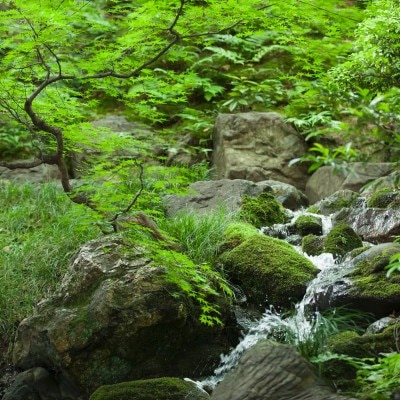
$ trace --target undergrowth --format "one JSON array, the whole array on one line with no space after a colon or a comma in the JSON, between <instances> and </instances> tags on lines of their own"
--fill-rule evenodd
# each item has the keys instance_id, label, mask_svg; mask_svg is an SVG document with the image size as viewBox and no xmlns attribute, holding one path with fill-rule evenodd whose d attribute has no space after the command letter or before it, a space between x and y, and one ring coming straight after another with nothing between
<instances>
[{"instance_id":1,"label":"undergrowth","mask_svg":"<svg viewBox=\"0 0 400 400\"><path fill-rule=\"evenodd\" d=\"M12 336L19 321L31 313L33 308L37 302L51 292L58 284L66 269L71 258L80 245L97 236L101 232L93 224L96 220L96 215L85 207L72 203L55 184L45 184L37 186L28 183L18 184L3 182L0 185L0 201L2 205L0 220L0 336Z\"/></svg>"}]
</instances>

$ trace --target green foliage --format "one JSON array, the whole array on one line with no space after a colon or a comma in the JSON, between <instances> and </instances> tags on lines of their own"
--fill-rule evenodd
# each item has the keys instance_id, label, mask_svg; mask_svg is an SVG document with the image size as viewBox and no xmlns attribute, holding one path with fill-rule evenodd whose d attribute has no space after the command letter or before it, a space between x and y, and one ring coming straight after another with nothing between
<instances>
[{"instance_id":1,"label":"green foliage","mask_svg":"<svg viewBox=\"0 0 400 400\"><path fill-rule=\"evenodd\" d=\"M394 272L400 273L400 253L398 253L392 255L389 260L389 264L386 266L387 272L386 276L389 278Z\"/></svg>"},{"instance_id":2,"label":"green foliage","mask_svg":"<svg viewBox=\"0 0 400 400\"><path fill-rule=\"evenodd\" d=\"M308 172L314 172L322 166L332 166L336 172L349 170L348 163L353 162L358 160L358 151L352 148L352 143L350 142L346 145L331 149L317 142L308 150L308 153L300 158L291 160L290 166L298 162L311 163L311 164L308 168Z\"/></svg>"},{"instance_id":3,"label":"green foliage","mask_svg":"<svg viewBox=\"0 0 400 400\"><path fill-rule=\"evenodd\" d=\"M393 391L399 389L400 373L400 353L384 354L378 361L374 360L368 360L357 370L357 380L360 385L363 393L368 395L372 400L388 399Z\"/></svg>"},{"instance_id":4,"label":"green foliage","mask_svg":"<svg viewBox=\"0 0 400 400\"><path fill-rule=\"evenodd\" d=\"M98 217L87 208L71 203L56 186L46 184L36 187L31 184L17 184L2 182L1 186L0 195L2 210L0 217L0 285L2 289L0 293L0 335L12 337L18 322L31 313L35 304L57 287L69 263L70 259L80 245L100 234L94 223Z\"/></svg>"},{"instance_id":5,"label":"green foliage","mask_svg":"<svg viewBox=\"0 0 400 400\"><path fill-rule=\"evenodd\" d=\"M174 239L184 253L192 260L197 263L210 263L214 261L224 240L224 233L227 227L234 219L234 215L224 208L223 208L203 214L192 212L182 212L175 216L161 220L159 225L161 229Z\"/></svg>"},{"instance_id":6,"label":"green foliage","mask_svg":"<svg viewBox=\"0 0 400 400\"><path fill-rule=\"evenodd\" d=\"M232 221L233 216L223 209L203 215L194 213L181 213L173 217L160 220L159 226L181 249L182 253L174 251L161 249L156 251L155 262L167 266L167 280L176 285L187 295L194 298L200 305L202 312L200 318L201 322L211 326L216 323L220 323L218 307L212 303L212 299L221 294L231 297L233 293L228 283L221 273L211 266L223 241L223 234L227 226Z\"/></svg>"}]
</instances>

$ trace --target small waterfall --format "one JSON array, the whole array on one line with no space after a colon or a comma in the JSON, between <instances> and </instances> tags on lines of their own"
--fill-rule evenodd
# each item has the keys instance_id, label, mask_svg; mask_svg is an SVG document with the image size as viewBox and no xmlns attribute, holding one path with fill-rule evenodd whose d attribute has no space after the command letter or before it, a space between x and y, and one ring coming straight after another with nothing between
<instances>
[{"instance_id":1,"label":"small waterfall","mask_svg":"<svg viewBox=\"0 0 400 400\"><path fill-rule=\"evenodd\" d=\"M295 307L294 313L289 316L282 315L272 307L266 311L258 321L251 321L247 322L248 330L240 342L232 352L226 355L222 355L220 365L214 372L213 376L200 383L205 388L214 388L224 377L227 372L236 366L242 353L262 339L270 338L279 340L289 336L292 344L296 345L312 341L313 336L321 322L322 316L315 308L315 299L328 301L334 286L333 283L343 278L351 270L351 263L346 261L340 264L335 261L332 254L325 253L318 256L312 256L304 255L309 258L320 271L316 278L310 282L303 298ZM260 233L275 232L272 236L286 238L292 234L290 227L299 215L315 215L322 219L323 234L328 233L332 226L330 217L301 212L292 212L292 217L290 223L275 225L270 228L261 228ZM297 251L301 252L300 247L295 247Z\"/></svg>"}]
</instances>

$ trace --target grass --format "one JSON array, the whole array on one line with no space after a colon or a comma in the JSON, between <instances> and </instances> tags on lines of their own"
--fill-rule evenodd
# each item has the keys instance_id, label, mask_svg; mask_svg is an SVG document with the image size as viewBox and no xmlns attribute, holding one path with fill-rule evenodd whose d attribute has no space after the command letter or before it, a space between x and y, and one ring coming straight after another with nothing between
<instances>
[{"instance_id":1,"label":"grass","mask_svg":"<svg viewBox=\"0 0 400 400\"><path fill-rule=\"evenodd\" d=\"M89 209L72 203L60 189L54 184L33 185L28 183L20 184L0 182L0 201L2 205L2 211L0 217L0 338L12 337L19 322L24 318L32 313L33 308L38 301L50 293L58 286L71 258L81 244L97 236L100 232L94 224L95 216Z\"/></svg>"},{"instance_id":2,"label":"grass","mask_svg":"<svg viewBox=\"0 0 400 400\"><path fill-rule=\"evenodd\" d=\"M225 239L224 234L228 226L235 218L234 214L223 208L201 214L193 212L184 212L170 218L165 219L159 222L160 228L176 241L182 250L194 263L212 263L220 248Z\"/></svg>"}]
</instances>

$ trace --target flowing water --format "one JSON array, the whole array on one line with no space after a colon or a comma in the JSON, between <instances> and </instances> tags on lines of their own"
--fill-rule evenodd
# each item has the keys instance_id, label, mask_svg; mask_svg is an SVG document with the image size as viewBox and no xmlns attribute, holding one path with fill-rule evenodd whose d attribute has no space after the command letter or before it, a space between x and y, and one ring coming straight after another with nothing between
<instances>
[{"instance_id":1,"label":"flowing water","mask_svg":"<svg viewBox=\"0 0 400 400\"><path fill-rule=\"evenodd\" d=\"M224 378L225 374L237 364L242 353L262 339L268 338L279 339L290 339L290 343L296 346L306 343L312 343L313 336L321 323L322 317L315 305L316 301L329 301L330 295L340 280L345 280L344 276L349 272L352 267L350 262L345 261L338 265L331 254L325 253L318 256L310 257L306 255L320 271L316 278L309 284L302 300L295 307L294 313L290 315L283 315L273 308L267 309L260 319L256 321L246 321L247 331L236 348L226 355L222 355L219 367L214 371L214 375L201 382L202 387L212 388ZM276 225L268 230L270 235L273 231L274 236L286 237L290 235L290 223L285 225ZM323 234L328 233L332 225L329 217L323 217ZM295 212L292 217L292 222L300 215L304 215L304 212ZM261 229L261 233L265 233L265 229ZM301 252L300 248L296 247L297 251Z\"/></svg>"}]
</instances>

